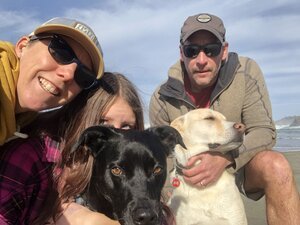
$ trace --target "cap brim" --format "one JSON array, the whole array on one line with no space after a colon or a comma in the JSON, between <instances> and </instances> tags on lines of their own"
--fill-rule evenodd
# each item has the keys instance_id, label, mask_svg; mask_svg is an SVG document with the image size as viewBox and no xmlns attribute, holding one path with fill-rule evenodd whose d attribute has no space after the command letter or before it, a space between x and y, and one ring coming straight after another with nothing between
<instances>
[{"instance_id":1,"label":"cap brim","mask_svg":"<svg viewBox=\"0 0 300 225\"><path fill-rule=\"evenodd\" d=\"M208 27L205 27L201 28L197 27L191 30L189 31L191 32L186 33L183 39L182 38L182 42L184 42L193 34L198 31L202 30L206 30L210 32L218 38L221 43L225 42L224 41L223 39L217 31Z\"/></svg>"},{"instance_id":2,"label":"cap brim","mask_svg":"<svg viewBox=\"0 0 300 225\"><path fill-rule=\"evenodd\" d=\"M86 49L91 58L93 65L93 69L97 74L97 78L101 77L104 71L104 65L103 58L102 54L97 47L92 41L91 39L81 32L69 26L67 26L56 24L48 24L38 28L34 31L34 34L37 35L43 33L51 33L60 34L71 38L75 41L79 43L82 47Z\"/></svg>"}]
</instances>

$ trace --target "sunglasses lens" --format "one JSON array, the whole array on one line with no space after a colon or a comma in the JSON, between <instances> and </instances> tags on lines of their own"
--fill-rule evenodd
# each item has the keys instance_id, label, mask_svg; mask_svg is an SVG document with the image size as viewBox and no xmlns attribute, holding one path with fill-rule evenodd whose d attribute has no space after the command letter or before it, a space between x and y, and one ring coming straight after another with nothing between
<instances>
[{"instance_id":1,"label":"sunglasses lens","mask_svg":"<svg viewBox=\"0 0 300 225\"><path fill-rule=\"evenodd\" d=\"M200 51L203 50L205 54L209 57L214 57L219 55L222 47L222 44L217 43L215 44L208 44L203 46L197 45L189 45L183 46L184 55L189 58L193 58L197 57Z\"/></svg>"},{"instance_id":2,"label":"sunglasses lens","mask_svg":"<svg viewBox=\"0 0 300 225\"><path fill-rule=\"evenodd\" d=\"M74 79L79 86L84 89L88 89L98 82L95 75L85 66L78 60L76 55L71 47L62 39L58 37L54 37L51 41L48 48L51 55L55 60L57 63L65 65L68 64L75 62L77 65L74 76Z\"/></svg>"},{"instance_id":3,"label":"sunglasses lens","mask_svg":"<svg viewBox=\"0 0 300 225\"><path fill-rule=\"evenodd\" d=\"M67 64L71 63L76 56L74 52L70 46L63 40L58 38L53 38L50 43L49 46L49 51L52 56L58 63L63 64Z\"/></svg>"},{"instance_id":4,"label":"sunglasses lens","mask_svg":"<svg viewBox=\"0 0 300 225\"><path fill-rule=\"evenodd\" d=\"M199 46L195 45L188 45L183 47L185 56L189 58L193 58L197 57L198 53L199 55L200 50Z\"/></svg>"},{"instance_id":5,"label":"sunglasses lens","mask_svg":"<svg viewBox=\"0 0 300 225\"><path fill-rule=\"evenodd\" d=\"M218 44L209 44L205 46L204 45L204 50L205 54L209 57L214 57L219 55L221 50L222 45Z\"/></svg>"},{"instance_id":6,"label":"sunglasses lens","mask_svg":"<svg viewBox=\"0 0 300 225\"><path fill-rule=\"evenodd\" d=\"M80 64L81 65L78 65L74 75L74 79L79 86L84 89L88 89L90 88L97 83L97 80L94 74L92 74L90 70L86 67L84 65Z\"/></svg>"}]
</instances>

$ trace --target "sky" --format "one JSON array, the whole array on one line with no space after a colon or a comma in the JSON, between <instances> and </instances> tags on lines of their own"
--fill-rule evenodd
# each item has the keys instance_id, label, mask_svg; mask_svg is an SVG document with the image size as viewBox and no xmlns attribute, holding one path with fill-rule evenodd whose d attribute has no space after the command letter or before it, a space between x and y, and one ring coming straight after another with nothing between
<instances>
[{"instance_id":1,"label":"sky","mask_svg":"<svg viewBox=\"0 0 300 225\"><path fill-rule=\"evenodd\" d=\"M0 39L15 43L21 35L27 35L37 26L53 17L67 17L79 20L92 27L98 38L104 53L104 59L106 71L123 73L136 85L141 96L144 106L146 123L148 119L148 108L150 98L156 87L167 79L168 68L179 59L179 38L181 26L187 17L201 12L212 13L222 18L226 28L226 37L229 44L229 50L254 59L260 66L264 74L273 108L273 116L275 121L287 116L300 115L300 12L300 0L243 0L239 1L233 0L220 1L216 0L170 0L166 1L160 0L87 0L83 1L65 0L40 1L34 0L0 0Z\"/></svg>"}]
</instances>

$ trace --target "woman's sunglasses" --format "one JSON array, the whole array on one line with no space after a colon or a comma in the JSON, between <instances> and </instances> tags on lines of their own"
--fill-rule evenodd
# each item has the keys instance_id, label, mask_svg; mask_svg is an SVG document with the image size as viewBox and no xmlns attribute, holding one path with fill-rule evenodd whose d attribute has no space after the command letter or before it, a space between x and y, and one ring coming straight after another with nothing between
<instances>
[{"instance_id":1,"label":"woman's sunglasses","mask_svg":"<svg viewBox=\"0 0 300 225\"><path fill-rule=\"evenodd\" d=\"M219 55L221 51L222 45L221 43L212 43L214 44L198 45L194 44L186 45L183 46L183 51L185 56L189 58L196 58L198 55L200 51L202 51L209 57L214 57Z\"/></svg>"},{"instance_id":2,"label":"woman's sunglasses","mask_svg":"<svg viewBox=\"0 0 300 225\"><path fill-rule=\"evenodd\" d=\"M51 35L45 36L32 36L30 37L30 41L47 39L51 39L51 40L48 45L48 50L50 54L53 58L58 64L65 65L70 64L75 62L77 65L77 67L74 74L74 79L77 84L83 89L88 89L95 85L98 81L95 74L83 64L80 62L75 53L73 50L64 39L55 34Z\"/></svg>"}]
</instances>

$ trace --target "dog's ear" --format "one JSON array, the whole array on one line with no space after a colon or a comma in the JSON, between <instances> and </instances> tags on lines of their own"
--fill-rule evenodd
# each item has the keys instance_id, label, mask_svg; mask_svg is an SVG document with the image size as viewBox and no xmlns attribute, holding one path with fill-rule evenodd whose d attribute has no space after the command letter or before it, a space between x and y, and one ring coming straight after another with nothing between
<instances>
[{"instance_id":1,"label":"dog's ear","mask_svg":"<svg viewBox=\"0 0 300 225\"><path fill-rule=\"evenodd\" d=\"M184 115L182 116L180 116L175 119L171 122L170 126L176 129L178 132L182 134L183 132L183 126L185 118Z\"/></svg>"},{"instance_id":2,"label":"dog's ear","mask_svg":"<svg viewBox=\"0 0 300 225\"><path fill-rule=\"evenodd\" d=\"M159 137L159 138L166 148L167 149L167 153L168 155L171 154L174 149L175 145L178 144L183 145L181 146L185 147L181 136L179 132L174 128L170 126L164 125L166 126L160 126L148 128L149 131L152 132Z\"/></svg>"},{"instance_id":3,"label":"dog's ear","mask_svg":"<svg viewBox=\"0 0 300 225\"><path fill-rule=\"evenodd\" d=\"M108 140L114 137L120 136L121 135L114 131L114 129L106 126L93 126L88 128L81 134L81 135L79 139L76 144L72 147L71 152L72 153L76 151L81 147L86 147L92 154L95 157L104 149Z\"/></svg>"}]
</instances>

